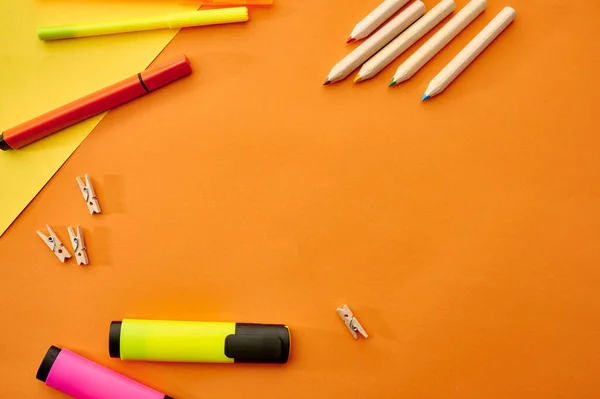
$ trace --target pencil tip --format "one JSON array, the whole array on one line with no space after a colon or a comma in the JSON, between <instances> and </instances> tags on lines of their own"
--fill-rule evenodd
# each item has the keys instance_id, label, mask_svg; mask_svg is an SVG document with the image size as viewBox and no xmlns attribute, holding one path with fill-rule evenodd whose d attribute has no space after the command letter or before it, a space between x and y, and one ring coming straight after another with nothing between
<instances>
[{"instance_id":1,"label":"pencil tip","mask_svg":"<svg viewBox=\"0 0 600 399\"><path fill-rule=\"evenodd\" d=\"M351 43L357 40L351 36L347 39L347 42L345 43Z\"/></svg>"},{"instance_id":2,"label":"pencil tip","mask_svg":"<svg viewBox=\"0 0 600 399\"><path fill-rule=\"evenodd\" d=\"M426 94L424 94L422 98L422 101L425 101L431 98L432 97Z\"/></svg>"},{"instance_id":3,"label":"pencil tip","mask_svg":"<svg viewBox=\"0 0 600 399\"><path fill-rule=\"evenodd\" d=\"M359 74L357 74L354 80L354 83L358 83L358 82L362 81L361 75Z\"/></svg>"},{"instance_id":4,"label":"pencil tip","mask_svg":"<svg viewBox=\"0 0 600 399\"><path fill-rule=\"evenodd\" d=\"M328 85L332 83L328 78L323 84L324 85Z\"/></svg>"},{"instance_id":5,"label":"pencil tip","mask_svg":"<svg viewBox=\"0 0 600 399\"><path fill-rule=\"evenodd\" d=\"M396 85L396 82L393 78L390 82L388 87L392 87Z\"/></svg>"}]
</instances>

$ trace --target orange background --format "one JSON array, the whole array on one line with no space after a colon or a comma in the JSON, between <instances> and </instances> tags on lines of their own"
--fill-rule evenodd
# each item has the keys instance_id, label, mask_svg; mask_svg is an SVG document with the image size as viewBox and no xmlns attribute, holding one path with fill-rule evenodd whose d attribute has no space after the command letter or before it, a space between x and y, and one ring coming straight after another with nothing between
<instances>
[{"instance_id":1,"label":"orange background","mask_svg":"<svg viewBox=\"0 0 600 399\"><path fill-rule=\"evenodd\" d=\"M34 379L40 362L50 344L68 348L180 399L221 398L597 398L600 355L598 215L600 170L598 123L600 52L597 1L511 0L518 13L516 21L447 91L425 104L419 101L428 81L507 3L489 0L489 9L409 82L389 90L386 86L396 68L417 46L372 80L355 86L350 80L324 88L321 84L331 67L353 47L344 43L352 27L379 2L280 0L273 7L252 10L250 23L183 30L160 56L158 62L184 52L193 62L193 75L111 112L0 240L1 320L0 397L55 399L65 397ZM290 362L282 366L137 363L108 359L107 337L110 320L136 318L285 323L291 327L293 346ZM92 265L84 269L72 261L61 265L34 232L49 222L67 244L66 225L83 225ZM86 173L92 176L104 213L89 216L74 178ZM348 302L371 337L354 342L334 310Z\"/></svg>"}]
</instances>

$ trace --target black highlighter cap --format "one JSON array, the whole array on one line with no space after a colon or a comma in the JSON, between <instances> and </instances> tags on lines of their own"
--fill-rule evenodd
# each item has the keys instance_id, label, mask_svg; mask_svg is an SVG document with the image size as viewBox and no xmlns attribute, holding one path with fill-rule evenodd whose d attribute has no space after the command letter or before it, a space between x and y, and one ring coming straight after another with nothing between
<instances>
[{"instance_id":1,"label":"black highlighter cap","mask_svg":"<svg viewBox=\"0 0 600 399\"><path fill-rule=\"evenodd\" d=\"M12 149L6 142L3 137L3 133L0 133L0 150L5 151L11 150Z\"/></svg>"},{"instance_id":2,"label":"black highlighter cap","mask_svg":"<svg viewBox=\"0 0 600 399\"><path fill-rule=\"evenodd\" d=\"M109 336L109 354L111 358L120 358L120 350L121 328L122 322L118 321L114 321L110 323Z\"/></svg>"},{"instance_id":3,"label":"black highlighter cap","mask_svg":"<svg viewBox=\"0 0 600 399\"><path fill-rule=\"evenodd\" d=\"M286 363L288 360L291 346L289 329L283 325L236 323L236 327L235 334L227 336L225 340L225 355L230 358L233 358L235 363Z\"/></svg>"},{"instance_id":4,"label":"black highlighter cap","mask_svg":"<svg viewBox=\"0 0 600 399\"><path fill-rule=\"evenodd\" d=\"M45 383L48 376L53 365L61 351L61 349L52 345L47 352L40 366L36 375L37 379Z\"/></svg>"}]
</instances>

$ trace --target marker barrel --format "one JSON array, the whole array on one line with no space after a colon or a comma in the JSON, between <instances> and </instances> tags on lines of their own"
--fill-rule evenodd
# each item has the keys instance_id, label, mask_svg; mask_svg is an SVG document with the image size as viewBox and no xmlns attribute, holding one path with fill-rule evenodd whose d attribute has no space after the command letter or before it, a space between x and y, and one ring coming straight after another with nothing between
<instances>
[{"instance_id":1,"label":"marker barrel","mask_svg":"<svg viewBox=\"0 0 600 399\"><path fill-rule=\"evenodd\" d=\"M169 396L141 384L70 351L52 346L47 353L35 377L47 385L72 397L78 399L174 399Z\"/></svg>"},{"instance_id":2,"label":"marker barrel","mask_svg":"<svg viewBox=\"0 0 600 399\"><path fill-rule=\"evenodd\" d=\"M4 150L17 149L29 144L67 127L141 96L182 77L191 73L191 66L187 56L183 55L165 64L152 67L138 74L74 101L12 128L6 130L0 134L0 149Z\"/></svg>"},{"instance_id":3,"label":"marker barrel","mask_svg":"<svg viewBox=\"0 0 600 399\"><path fill-rule=\"evenodd\" d=\"M290 335L288 327L283 325L215 322L173 321L138 320L127 319L111 323L109 335L109 352L111 357L132 360L171 362L250 363L287 363L290 351Z\"/></svg>"},{"instance_id":4,"label":"marker barrel","mask_svg":"<svg viewBox=\"0 0 600 399\"><path fill-rule=\"evenodd\" d=\"M245 6L219 9L184 12L167 16L120 21L116 21L87 24L46 27L38 28L38 36L40 40L46 41L114 34L141 31L161 29L173 29L200 26L244 22L248 20L248 10Z\"/></svg>"}]
</instances>

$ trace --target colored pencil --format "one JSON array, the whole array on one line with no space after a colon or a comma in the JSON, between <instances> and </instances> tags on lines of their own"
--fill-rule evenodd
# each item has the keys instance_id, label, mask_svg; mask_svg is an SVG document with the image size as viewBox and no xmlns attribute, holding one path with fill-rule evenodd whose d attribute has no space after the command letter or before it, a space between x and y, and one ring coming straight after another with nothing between
<instances>
[{"instance_id":1,"label":"colored pencil","mask_svg":"<svg viewBox=\"0 0 600 399\"><path fill-rule=\"evenodd\" d=\"M334 66L328 75L324 85L327 85L345 78L353 71L361 65L399 34L425 13L426 7L422 1L416 1L380 29L363 43L355 49Z\"/></svg>"},{"instance_id":2,"label":"colored pencil","mask_svg":"<svg viewBox=\"0 0 600 399\"><path fill-rule=\"evenodd\" d=\"M516 11L510 7L505 7L461 52L432 80L428 86L422 99L424 101L440 93L446 88L476 59L510 24L516 18Z\"/></svg>"},{"instance_id":3,"label":"colored pencil","mask_svg":"<svg viewBox=\"0 0 600 399\"><path fill-rule=\"evenodd\" d=\"M443 0L412 25L380 51L362 66L354 81L355 83L369 79L373 77L386 67L417 41L438 24L446 17L452 13L456 6L454 0Z\"/></svg>"},{"instance_id":4,"label":"colored pencil","mask_svg":"<svg viewBox=\"0 0 600 399\"><path fill-rule=\"evenodd\" d=\"M356 25L349 37L347 43L362 39L368 36L390 17L406 4L410 0L384 0L381 4Z\"/></svg>"},{"instance_id":5,"label":"colored pencil","mask_svg":"<svg viewBox=\"0 0 600 399\"><path fill-rule=\"evenodd\" d=\"M466 27L484 11L487 6L487 0L472 0L461 10L446 24L422 46L403 63L399 66L389 85L393 86L409 79L415 74L453 39Z\"/></svg>"}]
</instances>

